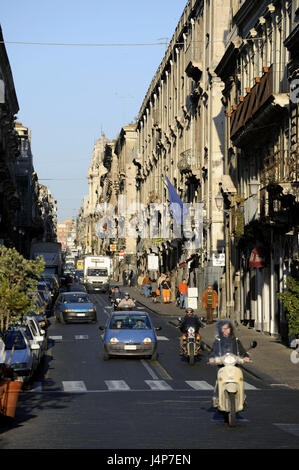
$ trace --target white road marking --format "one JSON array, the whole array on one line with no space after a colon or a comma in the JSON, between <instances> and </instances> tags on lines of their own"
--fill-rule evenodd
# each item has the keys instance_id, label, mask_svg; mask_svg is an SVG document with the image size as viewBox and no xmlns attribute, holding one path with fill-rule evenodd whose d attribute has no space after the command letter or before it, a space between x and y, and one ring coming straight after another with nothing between
<instances>
[{"instance_id":1,"label":"white road marking","mask_svg":"<svg viewBox=\"0 0 299 470\"><path fill-rule=\"evenodd\" d=\"M83 381L63 381L62 383L64 391L67 392L86 392L87 390L85 385Z\"/></svg>"},{"instance_id":2,"label":"white road marking","mask_svg":"<svg viewBox=\"0 0 299 470\"><path fill-rule=\"evenodd\" d=\"M153 390L173 390L171 386L168 383L163 380L145 380L145 381L152 391Z\"/></svg>"},{"instance_id":3,"label":"white road marking","mask_svg":"<svg viewBox=\"0 0 299 470\"><path fill-rule=\"evenodd\" d=\"M62 336L49 336L49 339L56 341L62 341Z\"/></svg>"},{"instance_id":4,"label":"white road marking","mask_svg":"<svg viewBox=\"0 0 299 470\"><path fill-rule=\"evenodd\" d=\"M86 340L88 339L88 335L75 335L75 339L78 340Z\"/></svg>"},{"instance_id":5,"label":"white road marking","mask_svg":"<svg viewBox=\"0 0 299 470\"><path fill-rule=\"evenodd\" d=\"M191 387L196 390L212 390L215 388L209 384L205 381L186 381L187 384Z\"/></svg>"},{"instance_id":6,"label":"white road marking","mask_svg":"<svg viewBox=\"0 0 299 470\"><path fill-rule=\"evenodd\" d=\"M110 380L105 382L108 388L108 390L113 391L119 391L130 390L130 388L125 381L121 380Z\"/></svg>"},{"instance_id":7,"label":"white road marking","mask_svg":"<svg viewBox=\"0 0 299 470\"><path fill-rule=\"evenodd\" d=\"M244 382L244 389L247 390L258 390L256 387L246 382Z\"/></svg>"},{"instance_id":8,"label":"white road marking","mask_svg":"<svg viewBox=\"0 0 299 470\"><path fill-rule=\"evenodd\" d=\"M272 423L276 426L282 430L289 433L294 435L297 437L299 437L299 424L290 424L276 423Z\"/></svg>"},{"instance_id":9,"label":"white road marking","mask_svg":"<svg viewBox=\"0 0 299 470\"><path fill-rule=\"evenodd\" d=\"M157 380L160 378L157 375L149 365L143 358L141 361L141 362L148 372L152 378L152 379Z\"/></svg>"},{"instance_id":10,"label":"white road marking","mask_svg":"<svg viewBox=\"0 0 299 470\"><path fill-rule=\"evenodd\" d=\"M157 336L157 340L160 341L169 341L169 339L167 337L163 336Z\"/></svg>"}]
</instances>

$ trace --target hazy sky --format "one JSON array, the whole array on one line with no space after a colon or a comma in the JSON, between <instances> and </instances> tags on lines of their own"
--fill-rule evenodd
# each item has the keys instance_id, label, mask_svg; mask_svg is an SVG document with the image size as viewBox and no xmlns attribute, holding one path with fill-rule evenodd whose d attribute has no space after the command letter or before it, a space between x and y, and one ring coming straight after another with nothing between
<instances>
[{"instance_id":1,"label":"hazy sky","mask_svg":"<svg viewBox=\"0 0 299 470\"><path fill-rule=\"evenodd\" d=\"M14 83L19 104L18 120L31 129L34 166L41 183L47 185L58 204L58 220L75 217L78 213L84 195L88 193L88 183L86 177L94 144L103 131L109 139L116 139L122 126L132 122L137 115L152 79L164 56L166 45L111 47L30 45L5 43L14 79ZM0 21L5 41L51 43L102 44L165 43L165 37L170 41L188 0L52 0L48 2L39 0L1 0Z\"/></svg>"}]
</instances>

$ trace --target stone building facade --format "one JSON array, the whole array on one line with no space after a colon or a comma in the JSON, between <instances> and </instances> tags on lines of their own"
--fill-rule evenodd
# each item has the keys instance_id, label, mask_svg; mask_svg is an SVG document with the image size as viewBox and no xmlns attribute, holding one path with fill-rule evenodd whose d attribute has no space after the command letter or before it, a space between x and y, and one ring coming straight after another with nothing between
<instances>
[{"instance_id":1,"label":"stone building facade","mask_svg":"<svg viewBox=\"0 0 299 470\"><path fill-rule=\"evenodd\" d=\"M233 197L220 187L228 217L229 261L228 271L231 288L230 296L234 306L233 312L238 319L264 332L286 336L287 332L285 313L277 297L277 292L282 291L298 252L298 100L291 100L290 84L298 70L289 56L298 38L298 1L244 1L240 4L236 1L225 52L215 71L224 83L223 100L225 107L225 173L233 179L237 192Z\"/></svg>"},{"instance_id":2,"label":"stone building facade","mask_svg":"<svg viewBox=\"0 0 299 470\"><path fill-rule=\"evenodd\" d=\"M229 177L223 181L223 170L224 114L221 100L222 82L213 70L224 52L224 33L229 27L230 13L229 2L218 0L212 2L199 0L188 2L175 31L165 55L150 85L138 115L137 132L136 164L138 168L137 179L137 200L146 206L153 202L168 203L168 189L165 185L165 174L184 203L202 204L203 215L202 243L190 249L186 245L182 239L160 235L153 239L141 239L137 247L139 255L138 263L141 269L147 269L147 255L154 252L159 256L160 270L171 274L173 285L177 285L183 277L187 278L190 286L198 286L200 295L209 282L218 288L223 268L213 267L213 255L224 252L225 246L223 223L223 215L217 210L214 199L218 191L218 185L221 180L230 192L235 190ZM160 213L160 220L164 216Z\"/></svg>"}]
</instances>

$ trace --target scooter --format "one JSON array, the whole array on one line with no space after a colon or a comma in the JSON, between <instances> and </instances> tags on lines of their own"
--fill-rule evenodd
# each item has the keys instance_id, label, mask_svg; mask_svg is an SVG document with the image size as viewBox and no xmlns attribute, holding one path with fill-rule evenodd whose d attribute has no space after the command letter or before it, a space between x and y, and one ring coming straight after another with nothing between
<instances>
[{"instance_id":1,"label":"scooter","mask_svg":"<svg viewBox=\"0 0 299 470\"><path fill-rule=\"evenodd\" d=\"M218 411L225 413L229 426L233 427L236 426L236 414L244 409L245 399L243 373L241 368L236 366L239 364L243 364L245 359L231 353L228 353L222 356L214 358L215 360L214 364L220 366L217 376L216 389L218 389L217 396L213 398L213 406L218 409ZM254 340L251 344L250 349L255 348L257 344Z\"/></svg>"}]
</instances>

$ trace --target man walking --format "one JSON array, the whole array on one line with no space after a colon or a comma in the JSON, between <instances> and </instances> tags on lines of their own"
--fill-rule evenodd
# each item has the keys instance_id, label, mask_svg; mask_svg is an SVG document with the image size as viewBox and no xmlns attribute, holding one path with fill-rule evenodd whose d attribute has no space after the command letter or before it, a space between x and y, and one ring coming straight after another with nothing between
<instances>
[{"instance_id":1,"label":"man walking","mask_svg":"<svg viewBox=\"0 0 299 470\"><path fill-rule=\"evenodd\" d=\"M188 290L187 280L185 279L183 279L181 283L179 285L180 303L180 309L185 309L186 307L186 301Z\"/></svg>"},{"instance_id":2,"label":"man walking","mask_svg":"<svg viewBox=\"0 0 299 470\"><path fill-rule=\"evenodd\" d=\"M209 285L207 289L204 291L202 299L202 304L205 309L206 309L206 313L207 323L209 324L213 323L213 312L216 307L217 307L218 303L218 297L217 293L214 289L213 291L212 285Z\"/></svg>"}]
</instances>

